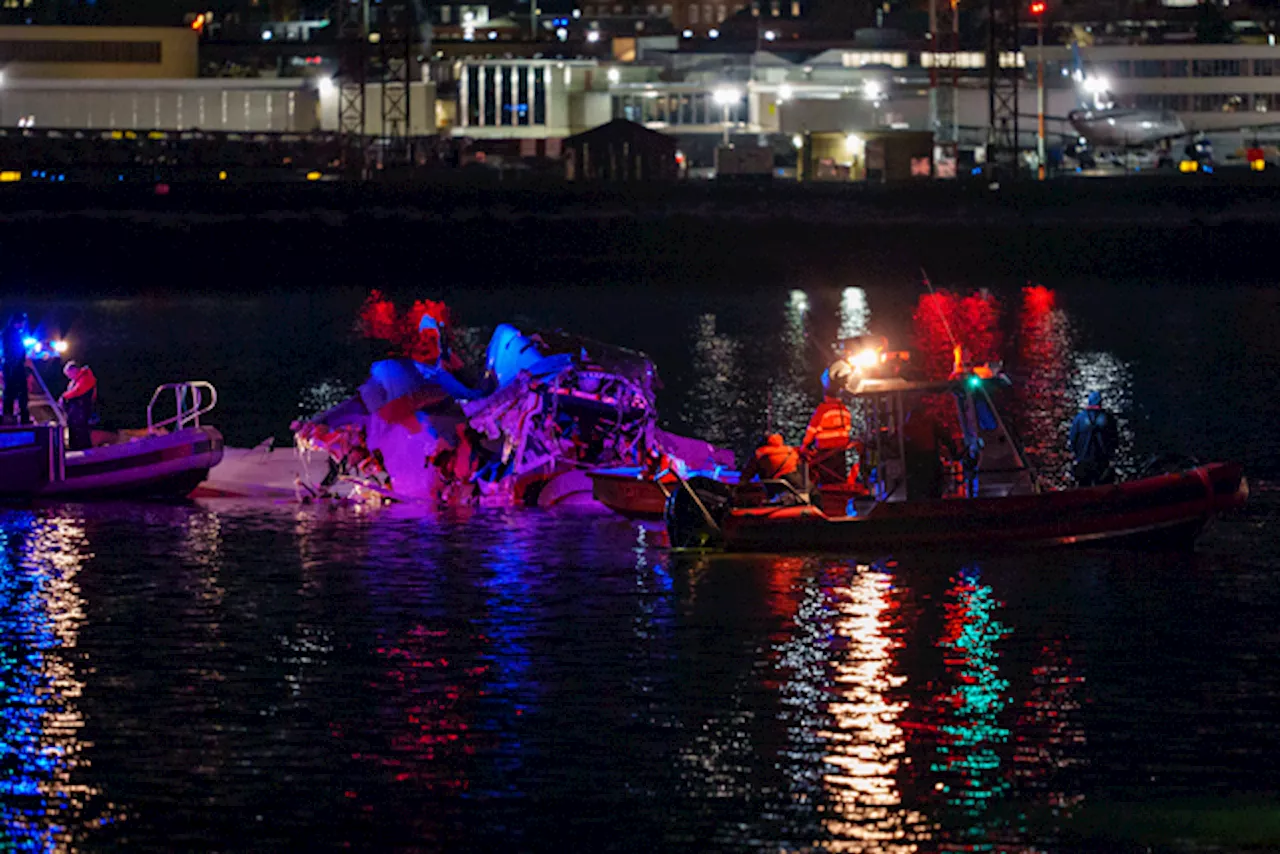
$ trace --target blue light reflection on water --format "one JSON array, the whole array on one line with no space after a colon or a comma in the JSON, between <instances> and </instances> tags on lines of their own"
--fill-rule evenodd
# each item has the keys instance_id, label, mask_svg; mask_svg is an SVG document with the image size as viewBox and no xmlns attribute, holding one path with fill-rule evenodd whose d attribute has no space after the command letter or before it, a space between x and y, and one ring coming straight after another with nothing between
<instances>
[{"instance_id":1,"label":"blue light reflection on water","mask_svg":"<svg viewBox=\"0 0 1280 854\"><path fill-rule=\"evenodd\" d=\"M0 690L0 850L34 851L63 851L90 827L112 821L105 814L93 818L89 813L97 789L83 782L86 744L80 736L84 721L77 703L84 688L76 658L78 633L85 616L76 577L84 561L92 558L81 522L72 515L41 516L31 512L0 513Z\"/></svg>"}]
</instances>

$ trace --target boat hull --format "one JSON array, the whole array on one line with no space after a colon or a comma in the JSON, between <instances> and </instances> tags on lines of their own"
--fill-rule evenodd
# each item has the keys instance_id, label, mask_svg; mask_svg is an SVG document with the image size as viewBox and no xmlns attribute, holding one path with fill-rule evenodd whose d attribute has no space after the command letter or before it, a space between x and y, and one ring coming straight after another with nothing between
<instances>
[{"instance_id":1,"label":"boat hull","mask_svg":"<svg viewBox=\"0 0 1280 854\"><path fill-rule=\"evenodd\" d=\"M886 503L876 505L861 517L834 517L812 507L733 509L722 519L723 542L728 549L750 551L843 551L946 547L974 550L1049 547L1092 544L1171 547L1188 546L1214 514L1242 505L1249 489L1238 464L1215 464L1120 484L1015 497Z\"/></svg>"},{"instance_id":2,"label":"boat hull","mask_svg":"<svg viewBox=\"0 0 1280 854\"><path fill-rule=\"evenodd\" d=\"M597 501L612 510L628 518L644 520L661 520L664 514L668 491L679 483L674 477L665 478L662 485L650 479L641 478L637 467L608 468L588 472L592 482L592 494ZM737 483L738 473L723 470L702 472L691 472L689 476L703 476L729 483Z\"/></svg>"},{"instance_id":3,"label":"boat hull","mask_svg":"<svg viewBox=\"0 0 1280 854\"><path fill-rule=\"evenodd\" d=\"M222 435L213 427L197 427L77 452L65 452L65 477L21 497L85 499L133 497L163 498L184 497L193 491L208 475L209 470L221 460L223 444Z\"/></svg>"}]
</instances>

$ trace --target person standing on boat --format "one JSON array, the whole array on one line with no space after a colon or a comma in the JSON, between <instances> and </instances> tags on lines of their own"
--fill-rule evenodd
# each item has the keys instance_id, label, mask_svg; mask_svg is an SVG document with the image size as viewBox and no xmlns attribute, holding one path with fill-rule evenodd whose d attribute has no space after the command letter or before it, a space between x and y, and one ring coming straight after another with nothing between
<instances>
[{"instance_id":1,"label":"person standing on boat","mask_svg":"<svg viewBox=\"0 0 1280 854\"><path fill-rule=\"evenodd\" d=\"M850 411L831 386L835 384L828 380L824 385L824 398L813 413L801 444L802 450L810 453L816 482L820 484L832 484L845 482L849 474L847 451L850 446L850 434L852 419Z\"/></svg>"},{"instance_id":2,"label":"person standing on boat","mask_svg":"<svg viewBox=\"0 0 1280 854\"><path fill-rule=\"evenodd\" d=\"M1074 457L1073 475L1078 486L1085 487L1110 483L1115 480L1115 471L1112 465L1112 459L1118 447L1118 424L1114 415L1102 407L1102 399L1099 391L1090 391L1086 406L1074 419L1070 428L1068 442Z\"/></svg>"},{"instance_id":3,"label":"person standing on boat","mask_svg":"<svg viewBox=\"0 0 1280 854\"><path fill-rule=\"evenodd\" d=\"M26 339L28 335L26 313L18 312L13 315L2 336L3 358L4 404L4 420L9 421L11 411L17 416L19 425L30 421L28 404L29 398L27 375L27 354Z\"/></svg>"},{"instance_id":4,"label":"person standing on boat","mask_svg":"<svg viewBox=\"0 0 1280 854\"><path fill-rule=\"evenodd\" d=\"M907 492L907 499L912 501L939 499L944 495L944 470L942 455L944 449L952 460L958 456L953 438L922 401L908 413L903 430Z\"/></svg>"},{"instance_id":5,"label":"person standing on boat","mask_svg":"<svg viewBox=\"0 0 1280 854\"><path fill-rule=\"evenodd\" d=\"M92 370L87 366L82 366L73 361L68 361L64 368L64 375L69 379L69 385L59 400L66 415L68 427L68 449L74 451L92 448L91 424L96 397L97 383Z\"/></svg>"}]
</instances>

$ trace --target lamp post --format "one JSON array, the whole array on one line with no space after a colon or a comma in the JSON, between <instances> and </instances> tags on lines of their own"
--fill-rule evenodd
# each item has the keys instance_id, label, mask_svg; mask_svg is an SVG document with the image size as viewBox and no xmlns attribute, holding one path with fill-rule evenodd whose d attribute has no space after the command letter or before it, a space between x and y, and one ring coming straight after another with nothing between
<instances>
[{"instance_id":1,"label":"lamp post","mask_svg":"<svg viewBox=\"0 0 1280 854\"><path fill-rule=\"evenodd\" d=\"M740 91L732 87L720 87L713 92L713 101L722 106L723 134L723 145L727 147L730 143L729 131L730 125L729 111L732 104L739 101L741 97Z\"/></svg>"},{"instance_id":2,"label":"lamp post","mask_svg":"<svg viewBox=\"0 0 1280 854\"><path fill-rule=\"evenodd\" d=\"M1034 0L1030 5L1030 12L1037 20L1037 109L1037 148L1038 180L1043 181L1046 176L1045 110L1044 67L1043 49L1044 33L1044 14L1047 8L1045 0Z\"/></svg>"}]
</instances>

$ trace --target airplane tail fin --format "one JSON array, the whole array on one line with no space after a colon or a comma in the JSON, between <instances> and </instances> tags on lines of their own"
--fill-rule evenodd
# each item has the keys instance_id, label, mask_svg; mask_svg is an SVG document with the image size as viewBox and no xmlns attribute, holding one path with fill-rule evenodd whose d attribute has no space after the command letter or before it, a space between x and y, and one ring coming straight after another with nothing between
<instances>
[{"instance_id":1,"label":"airplane tail fin","mask_svg":"<svg viewBox=\"0 0 1280 854\"><path fill-rule=\"evenodd\" d=\"M1085 70L1078 40L1073 40L1071 44L1072 64L1071 75L1076 94L1076 105L1078 109L1085 110L1091 106L1084 93Z\"/></svg>"}]
</instances>

